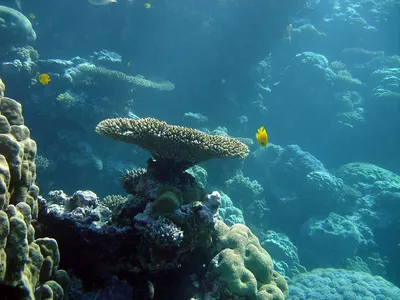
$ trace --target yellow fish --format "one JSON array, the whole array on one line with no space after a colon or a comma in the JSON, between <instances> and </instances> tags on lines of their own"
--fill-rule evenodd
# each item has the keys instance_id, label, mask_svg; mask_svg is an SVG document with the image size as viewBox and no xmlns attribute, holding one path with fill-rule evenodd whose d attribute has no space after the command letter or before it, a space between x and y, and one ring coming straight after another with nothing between
<instances>
[{"instance_id":1,"label":"yellow fish","mask_svg":"<svg viewBox=\"0 0 400 300\"><path fill-rule=\"evenodd\" d=\"M43 85L47 85L51 80L49 74L45 73L43 73L39 75L38 78L39 82Z\"/></svg>"},{"instance_id":2,"label":"yellow fish","mask_svg":"<svg viewBox=\"0 0 400 300\"><path fill-rule=\"evenodd\" d=\"M30 12L29 16L32 20L36 19L36 18L35 14L31 13Z\"/></svg>"},{"instance_id":3,"label":"yellow fish","mask_svg":"<svg viewBox=\"0 0 400 300\"><path fill-rule=\"evenodd\" d=\"M144 7L147 9L150 9L151 8L151 4L149 3L144 3Z\"/></svg>"},{"instance_id":4,"label":"yellow fish","mask_svg":"<svg viewBox=\"0 0 400 300\"><path fill-rule=\"evenodd\" d=\"M265 147L267 145L268 141L268 135L264 127L265 126L261 126L258 130L256 134L256 138L260 146Z\"/></svg>"},{"instance_id":5,"label":"yellow fish","mask_svg":"<svg viewBox=\"0 0 400 300\"><path fill-rule=\"evenodd\" d=\"M105 5L113 3L117 3L117 0L88 0L90 4L91 3L93 5Z\"/></svg>"}]
</instances>

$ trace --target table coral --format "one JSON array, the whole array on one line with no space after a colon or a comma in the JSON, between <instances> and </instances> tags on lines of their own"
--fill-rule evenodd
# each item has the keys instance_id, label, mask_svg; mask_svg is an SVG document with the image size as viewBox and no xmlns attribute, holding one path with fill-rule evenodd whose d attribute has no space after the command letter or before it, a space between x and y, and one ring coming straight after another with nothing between
<instances>
[{"instance_id":1,"label":"table coral","mask_svg":"<svg viewBox=\"0 0 400 300\"><path fill-rule=\"evenodd\" d=\"M174 84L166 80L159 82L155 82L147 79L142 76L131 76L127 75L122 72L113 70L106 69L101 67L97 67L94 65L85 63L80 65L76 68L78 72L77 75L80 76L88 76L92 78L98 83L107 85L112 80L115 84L119 84L124 86L127 88L132 88L135 86L139 86L157 89L157 90L168 91L172 90L176 87Z\"/></svg>"},{"instance_id":2,"label":"table coral","mask_svg":"<svg viewBox=\"0 0 400 300\"><path fill-rule=\"evenodd\" d=\"M19 295L19 299L43 299L41 291L47 290L46 295L52 295L53 299L62 299L68 283L67 274L57 270L59 263L59 253L57 243L53 238L40 238L35 240L35 231L31 223L38 215L38 198L39 188L35 185L36 169L34 161L36 154L36 143L31 139L29 130L24 124L21 105L15 100L4 97L0 99L0 190L0 285L16 289ZM55 282L57 275L60 280Z\"/></svg>"},{"instance_id":3,"label":"table coral","mask_svg":"<svg viewBox=\"0 0 400 300\"><path fill-rule=\"evenodd\" d=\"M134 144L147 150L153 155L156 160L170 160L176 165L180 165L184 170L198 163L216 158L222 158L235 157L244 158L248 155L249 151L247 146L234 138L209 135L190 128L179 126L171 125L153 118L147 118L136 120L125 118L118 118L114 119L107 119L101 122L97 125L96 130L99 134L128 143Z\"/></svg>"}]
</instances>

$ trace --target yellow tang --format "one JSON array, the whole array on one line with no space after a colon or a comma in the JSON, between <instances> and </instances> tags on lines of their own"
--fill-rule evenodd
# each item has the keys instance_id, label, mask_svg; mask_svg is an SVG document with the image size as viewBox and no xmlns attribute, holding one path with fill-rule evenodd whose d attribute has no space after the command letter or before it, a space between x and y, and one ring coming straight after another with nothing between
<instances>
[{"instance_id":1,"label":"yellow tang","mask_svg":"<svg viewBox=\"0 0 400 300\"><path fill-rule=\"evenodd\" d=\"M43 85L47 85L51 80L49 74L45 73L43 73L39 75L38 78L39 82Z\"/></svg>"},{"instance_id":2,"label":"yellow tang","mask_svg":"<svg viewBox=\"0 0 400 300\"><path fill-rule=\"evenodd\" d=\"M260 146L265 147L267 145L268 141L268 135L264 127L265 126L261 126L258 130L256 134L256 138Z\"/></svg>"},{"instance_id":3,"label":"yellow tang","mask_svg":"<svg viewBox=\"0 0 400 300\"><path fill-rule=\"evenodd\" d=\"M35 14L31 13L30 12L29 16L32 20L36 19L36 18Z\"/></svg>"},{"instance_id":4,"label":"yellow tang","mask_svg":"<svg viewBox=\"0 0 400 300\"><path fill-rule=\"evenodd\" d=\"M144 7L147 9L150 9L151 8L151 4L149 3L144 3Z\"/></svg>"}]
</instances>

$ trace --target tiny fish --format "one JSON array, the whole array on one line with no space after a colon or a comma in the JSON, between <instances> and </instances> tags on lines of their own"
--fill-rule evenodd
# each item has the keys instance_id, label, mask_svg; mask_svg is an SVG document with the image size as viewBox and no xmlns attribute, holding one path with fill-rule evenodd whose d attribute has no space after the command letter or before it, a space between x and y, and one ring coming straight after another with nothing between
<instances>
[{"instance_id":1,"label":"tiny fish","mask_svg":"<svg viewBox=\"0 0 400 300\"><path fill-rule=\"evenodd\" d=\"M151 8L151 4L149 3L144 3L144 7L147 9L150 9Z\"/></svg>"},{"instance_id":2,"label":"tiny fish","mask_svg":"<svg viewBox=\"0 0 400 300\"><path fill-rule=\"evenodd\" d=\"M46 73L43 73L39 75L38 78L39 82L43 85L47 85L51 80L50 75Z\"/></svg>"},{"instance_id":3,"label":"tiny fish","mask_svg":"<svg viewBox=\"0 0 400 300\"><path fill-rule=\"evenodd\" d=\"M265 126L261 126L258 130L256 134L256 138L260 146L265 147L267 145L268 141L268 135L264 127Z\"/></svg>"},{"instance_id":4,"label":"tiny fish","mask_svg":"<svg viewBox=\"0 0 400 300\"><path fill-rule=\"evenodd\" d=\"M30 13L29 16L29 18L33 20L36 19L36 15L32 13Z\"/></svg>"},{"instance_id":5,"label":"tiny fish","mask_svg":"<svg viewBox=\"0 0 400 300\"><path fill-rule=\"evenodd\" d=\"M117 3L117 0L88 0L90 4L91 3L93 5L105 5L113 3Z\"/></svg>"}]
</instances>

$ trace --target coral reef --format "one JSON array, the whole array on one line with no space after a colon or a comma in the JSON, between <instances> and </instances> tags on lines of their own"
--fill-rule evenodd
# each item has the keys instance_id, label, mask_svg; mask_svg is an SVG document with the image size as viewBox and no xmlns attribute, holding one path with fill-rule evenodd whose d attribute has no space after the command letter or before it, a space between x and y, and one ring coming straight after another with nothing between
<instances>
[{"instance_id":1,"label":"coral reef","mask_svg":"<svg viewBox=\"0 0 400 300\"><path fill-rule=\"evenodd\" d=\"M20 12L12 8L0 5L0 35L2 38L2 43L7 43L7 45L21 45L23 46L36 40L36 34L29 19Z\"/></svg>"},{"instance_id":2,"label":"coral reef","mask_svg":"<svg viewBox=\"0 0 400 300\"><path fill-rule=\"evenodd\" d=\"M357 261L374 275L381 275L396 283L398 279L396 273L400 262L398 256L399 234L399 209L400 178L397 174L371 164L354 162L346 164L332 171L327 170L320 161L308 153L293 145L282 148L274 145L253 154L247 159L244 171L249 170L256 165L265 165L263 172L252 174L263 187L268 199L268 208L267 217L259 223L272 230L285 233L299 249L298 253L302 264L308 269L319 267L332 267L341 268L356 264L351 261ZM290 265L292 260L288 257L283 260ZM286 275L287 268L282 265ZM279 260L279 255L273 253Z\"/></svg>"},{"instance_id":3,"label":"coral reef","mask_svg":"<svg viewBox=\"0 0 400 300\"><path fill-rule=\"evenodd\" d=\"M400 265L400 261L398 255L398 246L400 242L398 233L400 230L400 225L398 221L400 216L400 176L390 171L372 164L355 162L344 165L339 168L335 171L335 175L343 179L344 182L360 192L356 205L352 213L348 218L354 223L364 230L364 237L369 231L369 244L379 246L379 257L375 257L374 260L386 257L390 261L386 265L387 274L392 281L398 282L397 270ZM363 255L359 254L364 260L371 262L371 258ZM370 266L371 270L377 268ZM380 275L385 272L379 271Z\"/></svg>"},{"instance_id":4,"label":"coral reef","mask_svg":"<svg viewBox=\"0 0 400 300\"><path fill-rule=\"evenodd\" d=\"M269 250L268 251L273 258L274 268L281 274L287 277L291 277L305 271L305 268L300 263L298 251L297 247L290 241L289 237L282 233L275 232L271 230L269 230L264 233L262 231L259 236L260 242L262 247Z\"/></svg>"},{"instance_id":5,"label":"coral reef","mask_svg":"<svg viewBox=\"0 0 400 300\"><path fill-rule=\"evenodd\" d=\"M381 299L385 300L398 299L400 296L400 289L379 276L373 276L367 273L361 272L348 271L341 269L317 269L310 272L297 275L290 281L289 290L290 295L288 299L294 300L309 299L317 300L330 299Z\"/></svg>"},{"instance_id":6,"label":"coral reef","mask_svg":"<svg viewBox=\"0 0 400 300\"><path fill-rule=\"evenodd\" d=\"M273 296L283 300L287 292L286 282L273 268L271 258L248 228L243 225L234 225L231 229L220 220L221 195L216 191L207 195L204 188L207 176L196 166L191 170L203 179L203 187L199 186L193 176L184 170L198 162L214 158L235 157L245 157L248 152L247 146L232 138L212 136L187 128L168 125L153 119L113 119L101 122L96 130L103 135L137 144L151 152L156 160L148 159L146 169L141 168L127 172L121 176L121 185L130 195L129 199L118 201L113 197L106 201L99 201L94 193L89 191L78 191L71 198L61 191L51 192L49 201L41 199L40 211L41 233L56 237L64 254L63 261L82 281L85 286L101 286L109 281L111 276L118 276L132 286L136 299L149 299L153 294L166 296L176 293L176 289L187 290L187 296L202 294L200 287L207 287L207 295L232 295L256 297L263 300ZM233 268L240 260L243 267L232 279L230 273L221 274L219 270ZM248 274L248 288L242 287L240 273ZM224 258L223 267L218 267L219 257ZM78 257L74 254L80 249L86 249ZM215 294L216 284L224 288ZM225 206L225 217L230 214ZM103 205L112 206L112 212ZM236 247L230 249L232 242ZM208 279L217 278L215 282ZM235 255L229 256L230 251Z\"/></svg>"},{"instance_id":7,"label":"coral reef","mask_svg":"<svg viewBox=\"0 0 400 300\"><path fill-rule=\"evenodd\" d=\"M102 49L104 50L98 51L100 52L95 52L90 56L90 60L96 63L97 64L107 67L115 67L122 63L122 56L117 53Z\"/></svg>"},{"instance_id":8,"label":"coral reef","mask_svg":"<svg viewBox=\"0 0 400 300\"><path fill-rule=\"evenodd\" d=\"M225 223L230 226L236 224L245 224L243 213L240 209L235 206L234 205L230 197L222 191L220 189L219 192L221 197L221 201L220 206L218 210L218 215L221 220ZM190 174L195 178L196 182L200 188L211 189L216 189L210 185L207 181L207 175L208 177L207 171L203 168L197 165L196 165L186 171Z\"/></svg>"},{"instance_id":9,"label":"coral reef","mask_svg":"<svg viewBox=\"0 0 400 300\"><path fill-rule=\"evenodd\" d=\"M168 124L152 118L148 118L136 120L124 118L117 119L108 119L101 122L97 125L96 130L99 134L118 140L137 145L149 151L159 164L173 164L175 169L180 164L182 171L198 163L212 159L219 158L239 157L244 159L248 154L249 150L247 146L235 139L227 137L208 135L193 129Z\"/></svg>"},{"instance_id":10,"label":"coral reef","mask_svg":"<svg viewBox=\"0 0 400 300\"><path fill-rule=\"evenodd\" d=\"M208 117L203 115L200 113L186 112L188 113L184 113L183 120L187 121L191 126L206 126L206 125L208 121Z\"/></svg>"},{"instance_id":11,"label":"coral reef","mask_svg":"<svg viewBox=\"0 0 400 300\"><path fill-rule=\"evenodd\" d=\"M101 205L96 194L91 191L77 191L70 197L61 190L56 190L49 193L50 198L48 204L45 199L42 199L42 205L47 205L47 213L51 215L62 216L63 218L70 219L83 224L90 224L94 228L99 228L107 222L108 222L111 217L112 212L107 206Z\"/></svg>"},{"instance_id":12,"label":"coral reef","mask_svg":"<svg viewBox=\"0 0 400 300\"><path fill-rule=\"evenodd\" d=\"M145 79L143 76L129 76L121 72L113 70L109 70L104 68L89 64L81 64L77 66L76 70L78 73L74 76L82 77L86 76L91 78L99 84L101 85L106 84L112 79L114 80L115 84L119 87L123 89L130 89L136 86L151 88L164 91L170 91L174 89L175 85L168 81L164 81L160 83Z\"/></svg>"},{"instance_id":13,"label":"coral reef","mask_svg":"<svg viewBox=\"0 0 400 300\"><path fill-rule=\"evenodd\" d=\"M220 221L217 221L215 232L216 242L215 246L217 254L212 260L208 267L206 276L210 291L207 296L213 296L219 299L237 298L256 299L284 299L288 292L288 287L284 278L274 270L271 257L261 246L256 236L245 225L237 224L230 227Z\"/></svg>"},{"instance_id":14,"label":"coral reef","mask_svg":"<svg viewBox=\"0 0 400 300\"><path fill-rule=\"evenodd\" d=\"M111 220L99 224L99 215L95 211L109 210L101 205L101 201L98 207L93 192L77 192L80 196L70 197L61 192L54 192L50 200L46 203L44 199L41 205L40 221L42 225L42 232L52 233L59 242L61 250L65 249L63 259L85 283L91 285L97 282L107 281L111 276L120 276L136 289L141 283L141 278L150 278L157 282L158 274L165 272L178 272L181 265L192 261L191 255L203 247L209 245L219 204L218 199L211 195L202 200L179 206L168 214L154 217L153 208L156 199L141 199L143 195L153 195L147 191L158 187L151 187L152 182L136 188L133 198L119 205L115 210ZM71 211L66 209L71 201L78 206ZM76 253L83 247L87 250L76 257ZM63 228L69 228L68 233L63 232ZM162 294L162 286L158 292ZM148 176L147 181L152 180Z\"/></svg>"},{"instance_id":15,"label":"coral reef","mask_svg":"<svg viewBox=\"0 0 400 300\"><path fill-rule=\"evenodd\" d=\"M235 176L225 182L226 188L226 192L231 196L233 203L242 208L246 207L245 214L245 218L253 223L257 223L264 218L268 210L263 188L256 180L250 180L250 178L244 176L242 171L240 169L235 175Z\"/></svg>"},{"instance_id":16,"label":"coral reef","mask_svg":"<svg viewBox=\"0 0 400 300\"><path fill-rule=\"evenodd\" d=\"M129 200L129 198L125 196L119 195L107 195L101 202L102 205L107 207L111 211L115 211L118 206Z\"/></svg>"},{"instance_id":17,"label":"coral reef","mask_svg":"<svg viewBox=\"0 0 400 300\"><path fill-rule=\"evenodd\" d=\"M327 218L320 220L311 217L303 226L301 230L302 234L302 240L300 244L300 253L306 262L312 261L311 265L331 267L338 266L349 257L353 257L362 246L363 244L367 244L366 239L358 228L356 223L344 217L334 213L330 213ZM316 252L321 253L320 255L316 256Z\"/></svg>"},{"instance_id":18,"label":"coral reef","mask_svg":"<svg viewBox=\"0 0 400 300\"><path fill-rule=\"evenodd\" d=\"M36 153L36 143L30 137L30 131L24 124L21 105L13 99L2 97L0 101L1 122L0 129L0 167L1 171L0 182L1 189L0 196L0 294L4 297L15 297L12 299L63 299L68 285L68 276L64 271L58 270L60 259L59 249L56 240L49 238L35 238L35 230L32 224L38 216L38 198L39 188L35 185L36 173L35 159ZM11 290L14 294L10 295Z\"/></svg>"},{"instance_id":19,"label":"coral reef","mask_svg":"<svg viewBox=\"0 0 400 300\"><path fill-rule=\"evenodd\" d=\"M245 222L242 210L241 210L235 206L234 205L230 197L226 194L222 192L221 193L221 204L218 213L220 217L226 224L230 226L236 224L245 224Z\"/></svg>"},{"instance_id":20,"label":"coral reef","mask_svg":"<svg viewBox=\"0 0 400 300\"><path fill-rule=\"evenodd\" d=\"M284 220L290 224L285 232L289 233L293 228L294 223L297 231L310 216L330 213L334 208L337 212L343 210L344 204L348 204L342 180L332 174L325 168L321 162L309 153L302 150L296 145L290 145L282 149L270 149L269 152L276 152L267 159L275 158L268 166L268 172L263 173L263 179L258 180L265 190L266 195L268 195L268 208L274 212L270 215L271 221L278 217L281 228L286 228Z\"/></svg>"}]
</instances>

